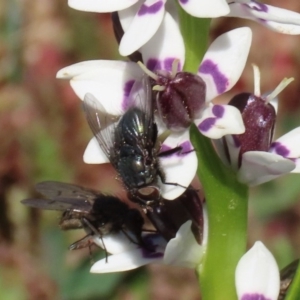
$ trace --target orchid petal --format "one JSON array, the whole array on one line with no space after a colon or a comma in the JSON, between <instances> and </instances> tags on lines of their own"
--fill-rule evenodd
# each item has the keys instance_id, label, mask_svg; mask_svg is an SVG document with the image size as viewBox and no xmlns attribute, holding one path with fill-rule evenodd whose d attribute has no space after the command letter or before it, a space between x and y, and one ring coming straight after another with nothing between
<instances>
[{"instance_id":1,"label":"orchid petal","mask_svg":"<svg viewBox=\"0 0 300 300\"><path fill-rule=\"evenodd\" d=\"M268 5L254 1L249 1L246 3L233 3L229 5L230 9L230 13L226 17L236 17L254 20L255 21L275 31L285 34L295 35L300 34L300 14L292 11Z\"/></svg>"},{"instance_id":2,"label":"orchid petal","mask_svg":"<svg viewBox=\"0 0 300 300\"><path fill-rule=\"evenodd\" d=\"M295 159L300 157L300 127L297 127L291 131L281 137L271 144L270 153L275 153L282 156L286 158L290 158Z\"/></svg>"},{"instance_id":3,"label":"orchid petal","mask_svg":"<svg viewBox=\"0 0 300 300\"><path fill-rule=\"evenodd\" d=\"M144 248L140 247L136 244L131 243L130 245L128 237L124 235L124 240L120 244L124 243L126 245L124 249L118 248L119 242L117 240L116 246L117 252L115 251L116 254L109 256L107 260L103 259L97 262L92 266L91 271L93 273L102 273L124 271L131 270L149 263L159 263L163 261L163 257L164 251L166 244L165 240L159 235L155 234L144 234L143 239L146 245L149 245L156 250L154 251L150 251ZM109 253L108 247L111 251L111 248L109 244L107 248L107 239L103 240L103 241ZM110 242L113 244L113 241ZM129 245L130 247L126 247Z\"/></svg>"},{"instance_id":4,"label":"orchid petal","mask_svg":"<svg viewBox=\"0 0 300 300\"><path fill-rule=\"evenodd\" d=\"M245 65L251 45L252 35L250 28L246 27L236 29L232 30L218 37L211 45L205 55L198 71L198 75L205 81L207 90L206 101L210 101L217 96L229 90L233 87L240 77Z\"/></svg>"},{"instance_id":5,"label":"orchid petal","mask_svg":"<svg viewBox=\"0 0 300 300\"><path fill-rule=\"evenodd\" d=\"M181 145L182 149L181 150L171 155L163 156L160 157L160 165L165 176L165 181L168 183L172 183L182 185L178 186L170 184L162 184L161 189L162 197L168 200L172 200L180 196L186 189L182 187L188 187L193 179L196 173L197 167L197 159L196 154L191 143L189 139L189 130L179 134L173 133L163 142L160 153L173 149Z\"/></svg>"},{"instance_id":6,"label":"orchid petal","mask_svg":"<svg viewBox=\"0 0 300 300\"><path fill-rule=\"evenodd\" d=\"M162 22L164 16L165 10L164 6L165 2L164 0L146 0L140 7L138 11L124 35L120 43L119 50L120 54L124 56L128 56L145 44L155 34Z\"/></svg>"},{"instance_id":7,"label":"orchid petal","mask_svg":"<svg viewBox=\"0 0 300 300\"><path fill-rule=\"evenodd\" d=\"M243 154L242 159L242 163L240 168L238 172L238 179L242 182L252 186L258 185L276 178L284 174L291 172L295 167L295 163L288 159L283 158L282 156L271 153L259 151L248 151Z\"/></svg>"},{"instance_id":8,"label":"orchid petal","mask_svg":"<svg viewBox=\"0 0 300 300\"><path fill-rule=\"evenodd\" d=\"M125 33L128 29L143 2L143 0L139 0L133 5L123 10L119 10L118 13L119 19L123 30Z\"/></svg>"},{"instance_id":9,"label":"orchid petal","mask_svg":"<svg viewBox=\"0 0 300 300\"><path fill-rule=\"evenodd\" d=\"M105 259L96 262L91 268L90 273L105 273L125 271L131 270L151 263L158 263L163 261L163 253L157 254L157 257L145 257L141 248L133 249L133 250L109 256L107 260Z\"/></svg>"},{"instance_id":10,"label":"orchid petal","mask_svg":"<svg viewBox=\"0 0 300 300\"><path fill-rule=\"evenodd\" d=\"M299 158L297 159L293 159L293 163L294 162L296 166L295 169L292 170L291 173L300 173L300 159Z\"/></svg>"},{"instance_id":11,"label":"orchid petal","mask_svg":"<svg viewBox=\"0 0 300 300\"><path fill-rule=\"evenodd\" d=\"M108 158L104 152L102 150L96 138L94 136L90 141L88 145L85 150L83 157L83 161L88 164L101 164L108 163L110 162Z\"/></svg>"},{"instance_id":12,"label":"orchid petal","mask_svg":"<svg viewBox=\"0 0 300 300\"><path fill-rule=\"evenodd\" d=\"M160 27L152 39L141 48L141 52L143 57L143 60L147 68L152 71L161 70L172 71L172 64L175 59L179 60L179 71L181 70L184 64L185 54L185 49L183 39L179 29L178 25L172 17L167 11Z\"/></svg>"},{"instance_id":13,"label":"orchid petal","mask_svg":"<svg viewBox=\"0 0 300 300\"><path fill-rule=\"evenodd\" d=\"M197 119L194 121L200 132L204 135L212 139L217 139L222 137L228 134L239 134L244 133L245 129L240 111L236 108L232 106L228 105L210 105L203 110L201 118Z\"/></svg>"},{"instance_id":14,"label":"orchid petal","mask_svg":"<svg viewBox=\"0 0 300 300\"><path fill-rule=\"evenodd\" d=\"M208 1L188 0L179 0L179 3L184 10L189 14L195 17L204 18L214 18L227 15L229 12L229 8L227 2L224 0L212 0Z\"/></svg>"},{"instance_id":15,"label":"orchid petal","mask_svg":"<svg viewBox=\"0 0 300 300\"><path fill-rule=\"evenodd\" d=\"M277 300L279 294L280 284L280 278L278 266L271 252L264 246L262 242L258 241L254 245L240 260L237 266L235 274L235 279L237 292L239 300L248 299L260 299Z\"/></svg>"},{"instance_id":16,"label":"orchid petal","mask_svg":"<svg viewBox=\"0 0 300 300\"><path fill-rule=\"evenodd\" d=\"M138 248L138 244L131 242L136 238L129 233L131 232L126 232L126 235L125 233L120 231L121 232L110 234L104 235L101 237L97 237L93 238L94 243L103 249L106 249L107 252L111 254L118 254L129 250ZM127 237L130 236L131 240Z\"/></svg>"},{"instance_id":17,"label":"orchid petal","mask_svg":"<svg viewBox=\"0 0 300 300\"><path fill-rule=\"evenodd\" d=\"M192 222L187 220L180 228L176 234L176 237L170 240L167 245L165 251L164 259L164 263L169 265L173 265L191 268L195 268L201 261L203 256L204 251L204 247L198 244L192 232L191 227Z\"/></svg>"},{"instance_id":18,"label":"orchid petal","mask_svg":"<svg viewBox=\"0 0 300 300\"><path fill-rule=\"evenodd\" d=\"M119 11L117 10L122 10L136 3L139 0L108 0L110 1L104 0L68 0L68 5L72 8L77 10L93 12L97 12L101 13Z\"/></svg>"},{"instance_id":19,"label":"orchid petal","mask_svg":"<svg viewBox=\"0 0 300 300\"><path fill-rule=\"evenodd\" d=\"M70 84L79 98L83 100L86 93L90 93L100 101L107 113L115 115L123 114L128 106L129 97L131 89L136 79L142 77L143 73L137 64L130 62L96 60L94 61L87 61L75 64L60 70L57 74L57 78L67 79L71 79Z\"/></svg>"}]
</instances>

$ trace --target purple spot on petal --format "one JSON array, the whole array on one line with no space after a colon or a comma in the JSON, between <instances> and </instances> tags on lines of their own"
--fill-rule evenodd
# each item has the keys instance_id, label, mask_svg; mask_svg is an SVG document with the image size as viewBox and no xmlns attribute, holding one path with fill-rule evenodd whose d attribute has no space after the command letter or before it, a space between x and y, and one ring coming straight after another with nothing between
<instances>
[{"instance_id":1,"label":"purple spot on petal","mask_svg":"<svg viewBox=\"0 0 300 300\"><path fill-rule=\"evenodd\" d=\"M138 12L138 16L142 16L148 14L156 14L164 5L163 1L159 1L155 3L149 6L148 6L144 4L141 6Z\"/></svg>"},{"instance_id":2,"label":"purple spot on petal","mask_svg":"<svg viewBox=\"0 0 300 300\"><path fill-rule=\"evenodd\" d=\"M266 298L264 295L260 294L256 294L258 293L254 294L244 294L241 299L242 300L271 300L270 298Z\"/></svg>"},{"instance_id":3,"label":"purple spot on petal","mask_svg":"<svg viewBox=\"0 0 300 300\"><path fill-rule=\"evenodd\" d=\"M275 142L271 144L271 149L269 150L272 150L277 154L282 156L286 158L290 153L290 151L284 146L280 143L279 142Z\"/></svg>"},{"instance_id":4,"label":"purple spot on petal","mask_svg":"<svg viewBox=\"0 0 300 300\"><path fill-rule=\"evenodd\" d=\"M216 64L211 60L204 60L200 66L199 71L200 72L204 74L208 74L212 76L217 90L218 94L221 94L225 92L229 83L228 78L223 74L222 74L218 68L217 64Z\"/></svg>"},{"instance_id":5,"label":"purple spot on petal","mask_svg":"<svg viewBox=\"0 0 300 300\"><path fill-rule=\"evenodd\" d=\"M182 4L185 4L189 2L189 0L180 0L178 1Z\"/></svg>"},{"instance_id":6,"label":"purple spot on petal","mask_svg":"<svg viewBox=\"0 0 300 300\"><path fill-rule=\"evenodd\" d=\"M132 88L135 81L136 80L129 80L131 81L127 81L124 86L123 91L123 96L122 107L123 111L126 111L128 108L130 104L129 101L129 96Z\"/></svg>"},{"instance_id":7,"label":"purple spot on petal","mask_svg":"<svg viewBox=\"0 0 300 300\"><path fill-rule=\"evenodd\" d=\"M149 58L146 64L146 66L147 68L152 71L160 70L162 69L161 66L161 62L158 60L154 58Z\"/></svg>"},{"instance_id":8,"label":"purple spot on petal","mask_svg":"<svg viewBox=\"0 0 300 300\"><path fill-rule=\"evenodd\" d=\"M201 131L206 132L210 130L214 125L215 124L217 119L211 117L206 119L198 125L198 129Z\"/></svg>"},{"instance_id":9,"label":"purple spot on petal","mask_svg":"<svg viewBox=\"0 0 300 300\"><path fill-rule=\"evenodd\" d=\"M212 109L212 113L218 118L222 118L224 114L225 110L223 106L219 105L214 105Z\"/></svg>"},{"instance_id":10,"label":"purple spot on petal","mask_svg":"<svg viewBox=\"0 0 300 300\"><path fill-rule=\"evenodd\" d=\"M193 149L192 145L190 141L186 141L178 146L182 147L182 150L177 154L182 154L180 155L187 153L188 153L193 150Z\"/></svg>"},{"instance_id":11,"label":"purple spot on petal","mask_svg":"<svg viewBox=\"0 0 300 300\"><path fill-rule=\"evenodd\" d=\"M172 148L164 144L163 143L161 147L159 153L161 157L170 157L174 155L181 156L189 153L194 150L190 141L185 141L177 146ZM178 150L178 147L181 147L181 149L179 148ZM171 151L174 149L174 152ZM170 151L170 153L167 152ZM165 152L167 153L164 153Z\"/></svg>"},{"instance_id":12,"label":"purple spot on petal","mask_svg":"<svg viewBox=\"0 0 300 300\"><path fill-rule=\"evenodd\" d=\"M250 8L252 8L254 10L264 12L268 12L268 6L262 3L260 3L256 1L252 0L251 2L252 3L248 5L246 3L246 7L247 6Z\"/></svg>"}]
</instances>

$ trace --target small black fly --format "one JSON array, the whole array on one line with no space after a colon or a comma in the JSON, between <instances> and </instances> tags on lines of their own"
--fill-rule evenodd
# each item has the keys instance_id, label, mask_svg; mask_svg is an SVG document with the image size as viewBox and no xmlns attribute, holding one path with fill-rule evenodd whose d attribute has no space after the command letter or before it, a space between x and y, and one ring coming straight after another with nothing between
<instances>
[{"instance_id":1,"label":"small black fly","mask_svg":"<svg viewBox=\"0 0 300 300\"><path fill-rule=\"evenodd\" d=\"M109 234L123 232L131 242L141 246L143 245L142 235L144 220L140 212L136 209L129 208L127 204L115 197L103 194L97 191L72 184L63 183L52 181L47 181L36 184L36 191L47 198L38 198L26 199L21 201L24 205L42 209L63 211L59 226L64 230L84 228L87 233L85 237L71 245L68 249L73 250L89 247L93 244L95 238L100 239L104 249L106 251L102 237Z\"/></svg>"},{"instance_id":2,"label":"small black fly","mask_svg":"<svg viewBox=\"0 0 300 300\"><path fill-rule=\"evenodd\" d=\"M118 173L129 193L129 199L142 205L148 207L151 203L160 201L161 197L158 182L159 177L162 183L178 186L180 184L174 183L169 183L165 181L165 176L159 164L159 157L171 155L182 150L181 146L164 152L158 153L157 137L158 135L157 125L154 121L151 94L151 86L148 78L144 77L141 82L136 81L131 90L130 100L131 100L130 106L118 121L107 114L104 108L101 104L93 95L89 94L85 96L83 105L88 123L100 146Z\"/></svg>"},{"instance_id":3,"label":"small black fly","mask_svg":"<svg viewBox=\"0 0 300 300\"><path fill-rule=\"evenodd\" d=\"M280 291L279 295L278 300L282 300L285 299L286 296L289 288L295 276L299 263L299 259L297 259L284 268L280 271Z\"/></svg>"}]
</instances>

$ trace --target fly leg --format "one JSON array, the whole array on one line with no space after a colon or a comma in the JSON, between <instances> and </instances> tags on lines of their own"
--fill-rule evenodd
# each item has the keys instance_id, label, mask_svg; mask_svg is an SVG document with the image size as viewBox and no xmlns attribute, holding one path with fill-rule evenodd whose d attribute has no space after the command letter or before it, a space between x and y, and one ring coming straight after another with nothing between
<instances>
[{"instance_id":1,"label":"fly leg","mask_svg":"<svg viewBox=\"0 0 300 300\"><path fill-rule=\"evenodd\" d=\"M99 238L100 238L101 241L103 246L103 250L105 251L105 258L107 264L108 261L108 253L104 242L102 236L96 228L92 225L90 221L85 218L82 218L82 222Z\"/></svg>"}]
</instances>

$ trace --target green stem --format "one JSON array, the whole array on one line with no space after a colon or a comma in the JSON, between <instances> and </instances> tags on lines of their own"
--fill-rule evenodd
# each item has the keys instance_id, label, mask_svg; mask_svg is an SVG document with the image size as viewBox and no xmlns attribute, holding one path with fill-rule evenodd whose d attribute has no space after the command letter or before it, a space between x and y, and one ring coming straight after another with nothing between
<instances>
[{"instance_id":1,"label":"green stem","mask_svg":"<svg viewBox=\"0 0 300 300\"><path fill-rule=\"evenodd\" d=\"M197 128L194 125L191 129L191 139L197 153L199 167L197 173L201 182L205 195L207 206L209 228L206 254L202 263L197 270L198 275L200 275L200 284L203 299L213 300L236 299L236 293L234 279L234 274L237 263L246 250L247 234L247 208L248 188L236 180L236 175L229 169L223 165L212 146L210 140L200 134Z\"/></svg>"},{"instance_id":2,"label":"green stem","mask_svg":"<svg viewBox=\"0 0 300 300\"><path fill-rule=\"evenodd\" d=\"M198 169L197 173L202 185L207 205L208 217L208 242L206 252L202 263L197 268L201 288L202 300L221 300L228 299L233 300L237 298L234 280L234 275L236 266L239 260L246 250L247 232L247 222L248 188L237 181L235 173L230 169L224 166L217 155L209 139L201 135L196 127L192 125L191 132L191 139L197 154L198 160ZM181 31L185 42L186 52L184 71L196 73L208 47L209 31L210 20L206 19L195 18L185 13L178 5L179 9Z\"/></svg>"},{"instance_id":3,"label":"green stem","mask_svg":"<svg viewBox=\"0 0 300 300\"><path fill-rule=\"evenodd\" d=\"M180 20L180 26L181 32L184 38L185 48L186 52L184 70L189 72L196 73L204 55L207 49L209 36L210 19L196 18L189 15L183 10L179 8Z\"/></svg>"}]
</instances>

